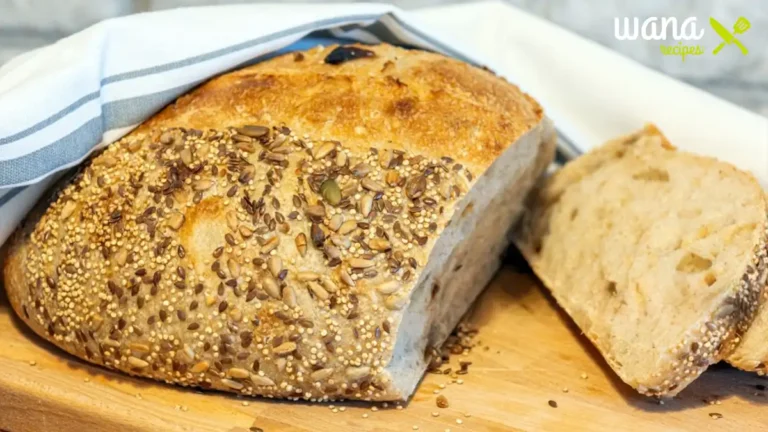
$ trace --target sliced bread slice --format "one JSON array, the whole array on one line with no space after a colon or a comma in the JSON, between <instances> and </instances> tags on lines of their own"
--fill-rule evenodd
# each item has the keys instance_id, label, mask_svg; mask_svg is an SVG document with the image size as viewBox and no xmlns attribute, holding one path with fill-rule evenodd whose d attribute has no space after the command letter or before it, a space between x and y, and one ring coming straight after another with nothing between
<instances>
[{"instance_id":1,"label":"sliced bread slice","mask_svg":"<svg viewBox=\"0 0 768 432\"><path fill-rule=\"evenodd\" d=\"M757 280L759 285L766 287L763 293L763 300L762 305L748 330L743 335L737 347L727 358L728 363L742 370L756 372L760 375L763 376L768 374L768 307L766 300L768 300L768 271L763 271L754 276Z\"/></svg>"},{"instance_id":2,"label":"sliced bread slice","mask_svg":"<svg viewBox=\"0 0 768 432\"><path fill-rule=\"evenodd\" d=\"M572 162L544 182L530 197L528 211L516 233L516 243L544 284L624 381L647 396L674 396L705 370L732 352L756 313L766 271L766 198L753 176L721 161L675 150L654 126L648 126L640 132L607 143Z\"/></svg>"}]
</instances>

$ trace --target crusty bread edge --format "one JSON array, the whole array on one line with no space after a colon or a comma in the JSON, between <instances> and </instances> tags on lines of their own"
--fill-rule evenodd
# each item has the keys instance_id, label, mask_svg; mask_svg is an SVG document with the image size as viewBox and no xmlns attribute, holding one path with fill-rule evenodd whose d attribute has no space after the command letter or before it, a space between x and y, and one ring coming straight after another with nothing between
<instances>
[{"instance_id":1,"label":"crusty bread edge","mask_svg":"<svg viewBox=\"0 0 768 432\"><path fill-rule=\"evenodd\" d=\"M622 366L609 354L596 337L588 332L584 334L595 346L615 372L628 384L644 395L656 397L673 397L693 381L711 365L725 359L738 345L741 336L749 327L756 315L765 284L761 282L768 271L768 202L764 199L766 217L760 230L761 236L756 241L750 262L739 280L732 284L726 297L718 308L688 329L685 339L678 344L677 351L669 354L668 366L661 372L642 381L632 381L622 374ZM532 208L528 207L512 240L529 263L534 272L548 289L552 284L539 264L532 243L531 233L527 229L531 219ZM675 149L654 125L648 123L642 131L613 140L601 148L607 149L627 140L634 140L643 135L661 136L663 146ZM557 294L550 290L557 303L573 318L574 314ZM543 184L531 191L532 198Z\"/></svg>"}]
</instances>

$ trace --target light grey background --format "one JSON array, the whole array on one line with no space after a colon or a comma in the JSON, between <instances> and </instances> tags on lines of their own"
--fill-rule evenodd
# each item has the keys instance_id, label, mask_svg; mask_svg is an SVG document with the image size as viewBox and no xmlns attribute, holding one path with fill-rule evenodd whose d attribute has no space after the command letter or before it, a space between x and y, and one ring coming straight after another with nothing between
<instances>
[{"instance_id":1,"label":"light grey background","mask_svg":"<svg viewBox=\"0 0 768 432\"><path fill-rule=\"evenodd\" d=\"M768 117L768 2L764 0L506 0L511 4L522 8L620 52L648 66L673 76ZM0 64L21 52L50 43L104 19L138 12L196 5L253 2L245 0L0 0ZM679 57L661 55L659 49L660 41L617 41L614 36L614 18L626 16L640 18L670 16L681 21L690 16L698 18L698 27L707 29L705 38L699 42L705 49L705 54L697 57L688 57L684 63ZM749 56L744 56L733 46L728 46L717 56L710 55L712 48L720 42L719 37L709 28L708 19L712 15L729 28L741 16L745 16L751 23L751 29L738 37L750 50ZM458 2L454 0L392 0L391 2L405 9L418 8ZM665 44L676 44L671 40Z\"/></svg>"}]
</instances>

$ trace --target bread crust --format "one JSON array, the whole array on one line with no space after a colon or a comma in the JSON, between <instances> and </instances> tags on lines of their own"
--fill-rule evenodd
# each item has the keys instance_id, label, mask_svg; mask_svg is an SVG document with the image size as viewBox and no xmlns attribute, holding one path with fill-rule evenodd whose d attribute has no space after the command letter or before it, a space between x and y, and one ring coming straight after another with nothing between
<instances>
[{"instance_id":1,"label":"bread crust","mask_svg":"<svg viewBox=\"0 0 768 432\"><path fill-rule=\"evenodd\" d=\"M375 55L335 66L323 62L333 47L286 55L215 78L168 107L87 163L73 181L61 182L50 199L41 201L12 239L2 273L13 309L36 333L74 355L112 369L174 383L254 395L314 400L341 399L391 400L407 397L386 372L405 305L438 237L474 183L503 151L542 122L542 110L532 99L493 74L435 54L382 45L364 48Z\"/></svg>"},{"instance_id":2,"label":"bread crust","mask_svg":"<svg viewBox=\"0 0 768 432\"><path fill-rule=\"evenodd\" d=\"M649 365L655 359L656 371L644 377L627 376L621 363L614 357L611 345L589 330L593 326L590 318L571 309L564 293L553 290L553 295L558 302L585 332L610 365L624 381L644 395L658 397L670 397L675 395L706 370L708 366L728 357L738 344L741 336L749 327L756 313L768 268L766 249L768 241L768 207L764 199L761 206L766 210L761 226L756 227L751 258L740 278L732 282L719 306L710 311L703 311L700 319L690 324L678 344L659 358L649 358ZM540 257L547 252L542 250L543 237L548 234L546 211L556 203L566 188L576 183L604 165L621 156L626 149L638 140L646 139L657 140L660 146L671 151L676 150L654 125L648 125L642 131L614 140L588 154L565 168L547 181L531 194L528 211L520 225L514 241L531 265L532 269L547 287L552 288L554 283ZM717 162L720 170L736 173L736 168ZM715 159L701 158L702 163L715 163ZM758 190L757 182L752 180Z\"/></svg>"}]
</instances>

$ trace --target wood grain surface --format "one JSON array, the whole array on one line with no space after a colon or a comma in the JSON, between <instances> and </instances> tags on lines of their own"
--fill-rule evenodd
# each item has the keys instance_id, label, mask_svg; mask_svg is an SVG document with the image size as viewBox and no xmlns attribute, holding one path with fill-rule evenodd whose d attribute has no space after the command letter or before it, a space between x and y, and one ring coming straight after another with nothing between
<instances>
[{"instance_id":1,"label":"wood grain surface","mask_svg":"<svg viewBox=\"0 0 768 432\"><path fill-rule=\"evenodd\" d=\"M393 404L338 403L332 404L292 403L203 392L127 377L87 364L56 349L27 330L13 314L2 293L0 303L0 430L13 432L40 431L74 432L95 431L268 431L413 431L417 426L419 431L599 431L762 430L768 422L764 378L717 365L674 399L662 404L640 396L619 380L593 348L532 277L506 269L501 271L467 318L478 329L477 346L467 355L452 355L450 366L457 371L459 359L473 362L467 375L428 374L412 399L398 408ZM451 405L443 409L435 406L438 393L446 397Z\"/></svg>"}]
</instances>

